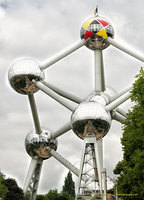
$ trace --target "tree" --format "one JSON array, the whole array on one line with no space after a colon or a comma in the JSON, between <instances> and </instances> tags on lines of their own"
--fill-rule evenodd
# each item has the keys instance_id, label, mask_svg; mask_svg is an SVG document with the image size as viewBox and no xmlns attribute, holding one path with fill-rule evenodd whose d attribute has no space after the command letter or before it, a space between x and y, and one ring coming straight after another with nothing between
<instances>
[{"instance_id":1,"label":"tree","mask_svg":"<svg viewBox=\"0 0 144 200\"><path fill-rule=\"evenodd\" d=\"M31 191L28 190L26 194L24 196L26 197L23 199L27 200L31 200Z\"/></svg>"},{"instance_id":2,"label":"tree","mask_svg":"<svg viewBox=\"0 0 144 200\"><path fill-rule=\"evenodd\" d=\"M72 175L70 171L69 171L66 178L65 179L63 188L62 192L65 193L66 193L72 196L73 197L75 197L75 185L72 179Z\"/></svg>"},{"instance_id":3,"label":"tree","mask_svg":"<svg viewBox=\"0 0 144 200\"><path fill-rule=\"evenodd\" d=\"M24 200L24 195L22 189L18 187L18 186L15 180L10 178L3 180L3 184L8 188L8 192L6 194L5 200Z\"/></svg>"},{"instance_id":4,"label":"tree","mask_svg":"<svg viewBox=\"0 0 144 200\"><path fill-rule=\"evenodd\" d=\"M49 190L48 194L45 195L45 199L48 200L59 200L60 195L57 190L57 189L53 190Z\"/></svg>"},{"instance_id":5,"label":"tree","mask_svg":"<svg viewBox=\"0 0 144 200\"><path fill-rule=\"evenodd\" d=\"M4 177L3 173L0 172L0 198L5 199L6 195L8 191L7 185L6 187L3 183L3 182L5 175Z\"/></svg>"},{"instance_id":6,"label":"tree","mask_svg":"<svg viewBox=\"0 0 144 200\"><path fill-rule=\"evenodd\" d=\"M66 193L58 193L57 189L53 190L49 190L49 192L45 195L37 195L36 200L74 200L74 198L70 195Z\"/></svg>"},{"instance_id":7,"label":"tree","mask_svg":"<svg viewBox=\"0 0 144 200\"><path fill-rule=\"evenodd\" d=\"M135 104L132 109L127 115L127 119L125 120L123 129L124 131L121 141L123 149L123 160L118 162L114 171L115 174L119 174L118 183L118 189L119 193L124 194L131 194L131 196L123 196L122 198L126 200L130 199L133 200L144 200L144 73L143 69L141 69L139 75L136 76L137 79L134 84L131 93L131 99Z\"/></svg>"},{"instance_id":8,"label":"tree","mask_svg":"<svg viewBox=\"0 0 144 200\"><path fill-rule=\"evenodd\" d=\"M46 200L46 199L45 195L37 195L36 198L36 200Z\"/></svg>"}]
</instances>

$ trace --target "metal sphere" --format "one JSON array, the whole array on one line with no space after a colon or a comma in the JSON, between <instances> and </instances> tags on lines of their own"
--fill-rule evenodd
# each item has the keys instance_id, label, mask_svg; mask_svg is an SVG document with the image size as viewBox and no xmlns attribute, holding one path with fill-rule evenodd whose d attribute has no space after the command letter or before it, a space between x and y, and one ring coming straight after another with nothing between
<instances>
[{"instance_id":1,"label":"metal sphere","mask_svg":"<svg viewBox=\"0 0 144 200\"><path fill-rule=\"evenodd\" d=\"M87 133L88 134L95 134L95 135L97 139L101 138L105 136L109 130L111 123L111 118L110 113L106 111L103 105L97 102L86 102L86 101L79 104L79 105L73 113L71 117L71 123L73 131L83 140Z\"/></svg>"},{"instance_id":2,"label":"metal sphere","mask_svg":"<svg viewBox=\"0 0 144 200\"><path fill-rule=\"evenodd\" d=\"M47 129L41 131L43 132L39 135L33 130L30 131L27 135L25 141L25 147L28 154L32 157L38 156L39 158L43 159L47 159L51 157L50 150L52 149L56 150L57 148L57 140L55 139L50 139L50 134L51 134L50 130L45 130Z\"/></svg>"},{"instance_id":3,"label":"metal sphere","mask_svg":"<svg viewBox=\"0 0 144 200\"><path fill-rule=\"evenodd\" d=\"M96 17L92 17L85 21L81 28L80 35L81 39L86 39L90 38L90 39L86 44L87 47L92 50L100 49L102 50L108 47L109 45L106 40L108 36L109 37L114 38L114 30L111 24L105 19L99 16L94 16Z\"/></svg>"},{"instance_id":4,"label":"metal sphere","mask_svg":"<svg viewBox=\"0 0 144 200\"><path fill-rule=\"evenodd\" d=\"M109 96L110 99L117 94L116 90L111 87L107 87L105 91L104 92L105 94Z\"/></svg>"},{"instance_id":5,"label":"metal sphere","mask_svg":"<svg viewBox=\"0 0 144 200\"><path fill-rule=\"evenodd\" d=\"M31 81L34 80L38 81L43 80L44 76L44 74L42 70L38 61L32 58L18 58L20 59L16 59L11 65L8 74L9 81L13 89L19 93L24 94L30 94L34 93L38 91L38 88L36 87L34 82Z\"/></svg>"},{"instance_id":6,"label":"metal sphere","mask_svg":"<svg viewBox=\"0 0 144 200\"><path fill-rule=\"evenodd\" d=\"M88 96L86 100L86 101L91 102L97 102L105 106L105 105L109 103L109 96L103 92L94 92Z\"/></svg>"}]
</instances>

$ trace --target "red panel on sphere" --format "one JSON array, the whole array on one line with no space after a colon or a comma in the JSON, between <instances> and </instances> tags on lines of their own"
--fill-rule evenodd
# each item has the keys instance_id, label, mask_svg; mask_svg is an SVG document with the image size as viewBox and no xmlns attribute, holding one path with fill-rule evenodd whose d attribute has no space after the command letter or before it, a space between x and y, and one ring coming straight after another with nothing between
<instances>
[{"instance_id":1,"label":"red panel on sphere","mask_svg":"<svg viewBox=\"0 0 144 200\"><path fill-rule=\"evenodd\" d=\"M87 30L86 31L84 37L85 40L92 36L93 35L95 34Z\"/></svg>"},{"instance_id":2,"label":"red panel on sphere","mask_svg":"<svg viewBox=\"0 0 144 200\"><path fill-rule=\"evenodd\" d=\"M103 25L101 26L106 27L108 24L109 26L109 23L103 20L99 19L96 20L98 21Z\"/></svg>"}]
</instances>

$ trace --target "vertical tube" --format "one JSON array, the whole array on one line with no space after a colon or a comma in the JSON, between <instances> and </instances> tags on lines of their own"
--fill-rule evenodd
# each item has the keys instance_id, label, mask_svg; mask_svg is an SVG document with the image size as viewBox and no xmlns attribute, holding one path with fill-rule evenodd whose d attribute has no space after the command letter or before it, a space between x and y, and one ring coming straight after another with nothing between
<instances>
[{"instance_id":1,"label":"vertical tube","mask_svg":"<svg viewBox=\"0 0 144 200\"><path fill-rule=\"evenodd\" d=\"M118 195L117 184L117 180L115 180L115 194L116 200L118 200Z\"/></svg>"},{"instance_id":2,"label":"vertical tube","mask_svg":"<svg viewBox=\"0 0 144 200\"><path fill-rule=\"evenodd\" d=\"M101 171L103 167L103 153L102 144L102 140L100 140L100 141L95 139L95 144L94 142L95 148L96 159L98 172L99 182L100 188L100 192L102 195L102 180Z\"/></svg>"},{"instance_id":3,"label":"vertical tube","mask_svg":"<svg viewBox=\"0 0 144 200\"><path fill-rule=\"evenodd\" d=\"M28 96L29 100L32 113L34 123L35 129L37 134L41 134L41 130L40 123L38 115L35 101L34 96L33 94L29 94Z\"/></svg>"},{"instance_id":4,"label":"vertical tube","mask_svg":"<svg viewBox=\"0 0 144 200\"><path fill-rule=\"evenodd\" d=\"M103 185L104 192L103 196L103 200L107 200L107 183L106 174L106 170L104 167L101 172L102 173Z\"/></svg>"},{"instance_id":5,"label":"vertical tube","mask_svg":"<svg viewBox=\"0 0 144 200\"><path fill-rule=\"evenodd\" d=\"M94 51L94 59L95 75L95 90L96 92L100 92L105 90L105 83L104 72L103 61L102 50L98 49Z\"/></svg>"}]
</instances>

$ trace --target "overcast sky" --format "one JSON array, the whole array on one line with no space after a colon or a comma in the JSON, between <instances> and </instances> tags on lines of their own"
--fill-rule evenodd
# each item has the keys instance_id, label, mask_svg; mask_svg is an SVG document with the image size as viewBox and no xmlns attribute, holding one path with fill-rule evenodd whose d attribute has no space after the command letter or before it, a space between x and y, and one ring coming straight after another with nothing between
<instances>
[{"instance_id":1,"label":"overcast sky","mask_svg":"<svg viewBox=\"0 0 144 200\"><path fill-rule=\"evenodd\" d=\"M99 14L105 17L111 21L115 30L115 40L116 40L134 49L138 52L144 52L144 22L143 24L144 14L143 10L144 4L143 0L108 0L90 0L51 0L0 0L0 78L1 82L0 87L0 168L7 176L15 178L18 182L19 186L22 187L29 164L30 159L25 150L24 143L25 137L29 131L33 128L32 117L31 115L27 96L16 93L10 86L7 77L9 66L14 59L23 56L29 56L37 59L42 62L61 50L79 40L80 30L83 20L93 14L97 2L99 2ZM62 88L65 90L83 98L87 96L94 88L93 61L93 51L89 50L85 47L82 48L49 68L45 71L46 81ZM112 87L119 92L133 83L135 77L143 63L110 46L103 52L104 56L104 60L106 84ZM40 91L35 94L35 95L42 126L50 129L54 131L60 128L66 122L70 121L71 112ZM122 159L122 150L120 142L122 135L121 125L117 122L113 122L110 131L104 138L104 166L107 170L108 176L113 176L113 170L117 162ZM53 158L44 161L38 193L46 193L49 189L53 189L57 188L61 190L65 177L68 171L65 167ZM58 152L79 168L81 154L83 141L78 138L71 130L68 133L58 138ZM130 106L130 100L121 107L127 110ZM78 181L74 174L74 180Z\"/></svg>"}]
</instances>

